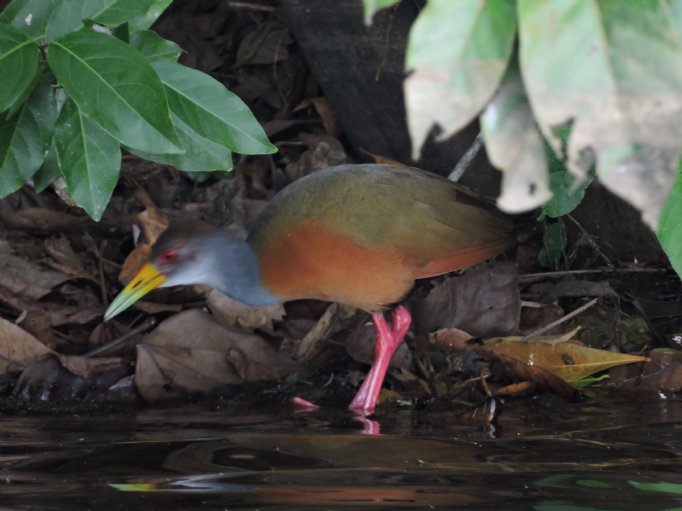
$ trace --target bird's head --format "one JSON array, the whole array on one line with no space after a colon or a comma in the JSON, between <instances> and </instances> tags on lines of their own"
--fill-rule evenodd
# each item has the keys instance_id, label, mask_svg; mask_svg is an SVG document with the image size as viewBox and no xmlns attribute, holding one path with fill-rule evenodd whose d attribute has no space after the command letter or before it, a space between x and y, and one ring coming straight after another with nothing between
<instances>
[{"instance_id":1,"label":"bird's head","mask_svg":"<svg viewBox=\"0 0 682 511\"><path fill-rule=\"evenodd\" d=\"M156 287L198 284L211 284L214 270L213 258L214 254L211 245L219 232L216 228L202 223L186 222L172 226L161 234L151 251L150 258L135 276L113 300L105 313L104 318L108 320L127 309Z\"/></svg>"}]
</instances>

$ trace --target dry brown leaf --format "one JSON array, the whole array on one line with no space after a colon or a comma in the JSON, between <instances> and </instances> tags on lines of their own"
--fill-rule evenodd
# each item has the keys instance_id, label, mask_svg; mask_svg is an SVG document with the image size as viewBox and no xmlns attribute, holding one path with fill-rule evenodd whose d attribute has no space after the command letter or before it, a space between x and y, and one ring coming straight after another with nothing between
<instances>
[{"instance_id":1,"label":"dry brown leaf","mask_svg":"<svg viewBox=\"0 0 682 511\"><path fill-rule=\"evenodd\" d=\"M325 97L317 97L315 98L305 99L294 108L293 112L306 108L312 105L317 112L321 120L327 134L337 138L341 135L342 130L330 103Z\"/></svg>"},{"instance_id":2,"label":"dry brown leaf","mask_svg":"<svg viewBox=\"0 0 682 511\"><path fill-rule=\"evenodd\" d=\"M344 345L349 355L356 361L368 364L372 364L375 358L375 354L376 332L373 324L370 322L364 324L352 331L350 335L344 340ZM395 370L404 370L415 371L414 356L409 346L403 342L398 348L391 359L389 367Z\"/></svg>"},{"instance_id":3,"label":"dry brown leaf","mask_svg":"<svg viewBox=\"0 0 682 511\"><path fill-rule=\"evenodd\" d=\"M72 356L53 353L43 356L31 362L21 374L13 391L13 395L21 399L28 400L36 399L53 401L58 400L72 400L86 396L92 391L105 391L129 373L129 363L123 359L110 357L104 358L88 358L81 356Z\"/></svg>"},{"instance_id":4,"label":"dry brown leaf","mask_svg":"<svg viewBox=\"0 0 682 511\"><path fill-rule=\"evenodd\" d=\"M143 241L136 246L126 258L119 274L119 280L126 283L131 280L149 258L151 252L151 248L160 234L167 228L170 222L168 215L159 209L151 203L151 199L145 198L147 194L140 194L139 197L147 205L146 209L141 212L137 215L137 222L143 234Z\"/></svg>"},{"instance_id":5,"label":"dry brown leaf","mask_svg":"<svg viewBox=\"0 0 682 511\"><path fill-rule=\"evenodd\" d=\"M390 158L377 154L371 152L361 148L361 152L368 156L372 158L375 163L385 164L389 164L394 166L403 167L408 167L405 164Z\"/></svg>"},{"instance_id":6,"label":"dry brown leaf","mask_svg":"<svg viewBox=\"0 0 682 511\"><path fill-rule=\"evenodd\" d=\"M288 47L292 41L288 28L280 21L276 19L272 19L258 25L256 29L247 34L242 39L237 52L237 58L236 65L240 66L258 64L273 64L289 59L289 54Z\"/></svg>"},{"instance_id":7,"label":"dry brown leaf","mask_svg":"<svg viewBox=\"0 0 682 511\"><path fill-rule=\"evenodd\" d=\"M467 342L473 338L468 332L455 328L449 328L436 331L428 336L430 342L443 350L467 350L468 348Z\"/></svg>"},{"instance_id":8,"label":"dry brown leaf","mask_svg":"<svg viewBox=\"0 0 682 511\"><path fill-rule=\"evenodd\" d=\"M31 262L25 258L3 251L0 258L0 285L6 288L13 293L29 299L37 300L50 293L53 288L69 280L71 277L57 271L52 270Z\"/></svg>"},{"instance_id":9,"label":"dry brown leaf","mask_svg":"<svg viewBox=\"0 0 682 511\"><path fill-rule=\"evenodd\" d=\"M455 327L466 331L475 336L505 335L514 331L518 325L520 313L520 299L517 279L516 266L512 263L499 263L491 265L485 265L475 269L461 277L449 277L432 289L426 298L414 302L411 307L415 328L422 332L433 332L440 329Z\"/></svg>"},{"instance_id":10,"label":"dry brown leaf","mask_svg":"<svg viewBox=\"0 0 682 511\"><path fill-rule=\"evenodd\" d=\"M314 326L307 332L297 347L296 352L296 358L300 360L311 360L319 351L319 341L327 337L345 326L346 322L355 316L358 311L355 307L336 303L330 304Z\"/></svg>"},{"instance_id":11,"label":"dry brown leaf","mask_svg":"<svg viewBox=\"0 0 682 511\"><path fill-rule=\"evenodd\" d=\"M653 351L650 355L650 360L639 366L630 366L618 367L610 371L610 383L618 388L627 388L633 390L651 390L673 392L680 392L682 388L682 351Z\"/></svg>"},{"instance_id":12,"label":"dry brown leaf","mask_svg":"<svg viewBox=\"0 0 682 511\"><path fill-rule=\"evenodd\" d=\"M226 325L240 328L250 331L257 329L262 330L271 334L274 333L274 321L281 321L285 314L285 310L283 304L277 304L265 307L255 307L249 306L231 298L216 290L212 290L209 295L207 301L207 305L217 320Z\"/></svg>"},{"instance_id":13,"label":"dry brown leaf","mask_svg":"<svg viewBox=\"0 0 682 511\"><path fill-rule=\"evenodd\" d=\"M17 372L23 370L27 365L45 355L52 352L52 350L39 341L33 336L14 324L0 317L0 372Z\"/></svg>"},{"instance_id":14,"label":"dry brown leaf","mask_svg":"<svg viewBox=\"0 0 682 511\"><path fill-rule=\"evenodd\" d=\"M286 166L286 172L291 181L309 174L315 171L341 164L348 163L349 159L340 141L335 138L328 135L324 136L316 135L301 135L302 140L310 147L304 152L298 160Z\"/></svg>"},{"instance_id":15,"label":"dry brown leaf","mask_svg":"<svg viewBox=\"0 0 682 511\"><path fill-rule=\"evenodd\" d=\"M82 216L78 216L65 213L51 209L24 207L15 212L3 216L3 221L9 228L24 230L35 230L53 232L65 232L82 231L83 225L90 220Z\"/></svg>"},{"instance_id":16,"label":"dry brown leaf","mask_svg":"<svg viewBox=\"0 0 682 511\"><path fill-rule=\"evenodd\" d=\"M79 270L83 271L84 268L80 258L71 245L68 239L62 236L50 238L44 241L44 246L48 254L60 264Z\"/></svg>"},{"instance_id":17,"label":"dry brown leaf","mask_svg":"<svg viewBox=\"0 0 682 511\"><path fill-rule=\"evenodd\" d=\"M76 355L72 355L56 354L63 367L73 374L87 381L91 380L95 375L112 372L120 375L114 379L117 380L124 376L127 368L128 364L125 360L119 357L88 357Z\"/></svg>"},{"instance_id":18,"label":"dry brown leaf","mask_svg":"<svg viewBox=\"0 0 682 511\"><path fill-rule=\"evenodd\" d=\"M138 356L136 370L136 384L142 396L149 401L178 396L175 391L194 393L209 391L222 384L278 378L301 369L299 365L288 358L277 353L269 344L259 337L221 324L208 314L196 309L177 314L164 322L138 346Z\"/></svg>"},{"instance_id":19,"label":"dry brown leaf","mask_svg":"<svg viewBox=\"0 0 682 511\"><path fill-rule=\"evenodd\" d=\"M59 341L52 328L52 324L48 315L41 311L33 310L35 311L26 311L26 314L22 314L22 320L17 322L22 329L34 336L41 342L53 350Z\"/></svg>"},{"instance_id":20,"label":"dry brown leaf","mask_svg":"<svg viewBox=\"0 0 682 511\"><path fill-rule=\"evenodd\" d=\"M559 338L547 338L525 342L519 342L520 337L510 337L505 339L491 340L486 342L485 346L498 354L507 356L533 367L540 367L560 377L566 381L577 381L600 371L621 365L647 361L644 357L591 348L566 340L564 336Z\"/></svg>"}]
</instances>

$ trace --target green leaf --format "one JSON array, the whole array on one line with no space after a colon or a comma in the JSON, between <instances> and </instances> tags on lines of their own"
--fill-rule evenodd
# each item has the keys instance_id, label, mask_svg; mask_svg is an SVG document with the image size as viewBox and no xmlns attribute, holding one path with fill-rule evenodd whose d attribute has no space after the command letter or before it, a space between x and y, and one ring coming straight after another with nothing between
<instances>
[{"instance_id":1,"label":"green leaf","mask_svg":"<svg viewBox=\"0 0 682 511\"><path fill-rule=\"evenodd\" d=\"M178 153L183 151L172 124L164 87L148 61L130 46L111 36L83 29L56 40L49 45L47 55L50 67L61 84L78 106L81 112L96 123L121 143L142 151L168 153Z\"/></svg>"},{"instance_id":2,"label":"green leaf","mask_svg":"<svg viewBox=\"0 0 682 511\"><path fill-rule=\"evenodd\" d=\"M118 142L96 124L83 115L73 101L69 100L65 103L59 116L55 130L55 140L59 163L70 195L93 219L99 220L110 199L118 180L121 163L121 153Z\"/></svg>"},{"instance_id":3,"label":"green leaf","mask_svg":"<svg viewBox=\"0 0 682 511\"><path fill-rule=\"evenodd\" d=\"M132 34L130 38L130 45L136 49L151 62L162 60L176 62L182 52L182 48L174 42L164 39L155 32L147 30L142 30Z\"/></svg>"},{"instance_id":4,"label":"green leaf","mask_svg":"<svg viewBox=\"0 0 682 511\"><path fill-rule=\"evenodd\" d=\"M154 0L145 13L136 17L128 22L129 28L131 33L136 31L149 29L163 13L172 2L172 0Z\"/></svg>"},{"instance_id":5,"label":"green leaf","mask_svg":"<svg viewBox=\"0 0 682 511\"><path fill-rule=\"evenodd\" d=\"M13 0L0 14L0 22L8 24L22 31L35 40L39 40L44 38L46 25L53 11L57 6L57 0Z\"/></svg>"},{"instance_id":6,"label":"green leaf","mask_svg":"<svg viewBox=\"0 0 682 511\"><path fill-rule=\"evenodd\" d=\"M61 0L48 22L46 30L46 41L51 41L83 27L83 20L91 20L109 27L115 27L146 13L155 0Z\"/></svg>"},{"instance_id":7,"label":"green leaf","mask_svg":"<svg viewBox=\"0 0 682 511\"><path fill-rule=\"evenodd\" d=\"M433 125L438 124L442 129L441 139L447 138L468 124L492 97L502 79L512 52L516 26L514 11L514 3L507 0L429 0L412 27L407 48L406 69L410 75L405 82L405 99L414 160L418 158L422 146Z\"/></svg>"},{"instance_id":8,"label":"green leaf","mask_svg":"<svg viewBox=\"0 0 682 511\"><path fill-rule=\"evenodd\" d=\"M40 79L26 101L12 118L6 119L0 116L0 198L20 188L42 165L51 140L57 115L57 108L53 90L45 79Z\"/></svg>"},{"instance_id":9,"label":"green leaf","mask_svg":"<svg viewBox=\"0 0 682 511\"><path fill-rule=\"evenodd\" d=\"M490 161L503 172L502 189L497 201L498 207L508 212L520 212L538 207L551 197L548 185L547 165L542 138L534 122L532 114L515 60L506 74L502 84L480 119L482 132Z\"/></svg>"},{"instance_id":10,"label":"green leaf","mask_svg":"<svg viewBox=\"0 0 682 511\"><path fill-rule=\"evenodd\" d=\"M662 481L660 482L647 482L629 481L630 485L639 490L653 492L666 493L676 495L682 495L682 484Z\"/></svg>"},{"instance_id":11,"label":"green leaf","mask_svg":"<svg viewBox=\"0 0 682 511\"><path fill-rule=\"evenodd\" d=\"M553 153L552 149L546 148L550 165L549 186L552 193L552 198L543 205L540 215L538 219L541 220L547 217L554 218L568 214L576 208L582 201L585 191L592 181L594 176L591 173L579 181Z\"/></svg>"},{"instance_id":12,"label":"green leaf","mask_svg":"<svg viewBox=\"0 0 682 511\"><path fill-rule=\"evenodd\" d=\"M39 54L38 48L34 41L24 33L13 27L6 25L0 25L0 75L1 79L0 94L0 112L7 110L13 106L27 94L38 72Z\"/></svg>"},{"instance_id":13,"label":"green leaf","mask_svg":"<svg viewBox=\"0 0 682 511\"><path fill-rule=\"evenodd\" d=\"M267 154L276 152L277 148L270 144L262 128L248 108L236 95L228 90L219 82L202 72L172 62L158 61L152 64L166 87L172 111L201 136L227 147L232 151L244 154Z\"/></svg>"},{"instance_id":14,"label":"green leaf","mask_svg":"<svg viewBox=\"0 0 682 511\"><path fill-rule=\"evenodd\" d=\"M673 25L677 33L678 40L682 41L682 0L667 0L670 7L670 14Z\"/></svg>"},{"instance_id":15,"label":"green leaf","mask_svg":"<svg viewBox=\"0 0 682 511\"><path fill-rule=\"evenodd\" d=\"M46 189L49 185L62 176L61 170L59 166L54 137L46 154L45 160L39 170L34 174L33 179L34 187L37 193L40 193Z\"/></svg>"},{"instance_id":16,"label":"green leaf","mask_svg":"<svg viewBox=\"0 0 682 511\"><path fill-rule=\"evenodd\" d=\"M401 0L363 0L364 12L364 21L367 26L371 25L374 14L380 10L391 7L397 4Z\"/></svg>"},{"instance_id":17,"label":"green leaf","mask_svg":"<svg viewBox=\"0 0 682 511\"><path fill-rule=\"evenodd\" d=\"M545 2L534 0L518 0L520 51L523 77L536 118L545 136L557 153L561 150L561 141L554 133L555 128L572 123L567 152L567 167L577 175L584 175L594 162L583 155L596 154L596 174L606 187L641 210L645 221L656 229L660 208L674 179L682 136L682 48L666 3L661 0L641 1L599 0L564 0L560 2Z\"/></svg>"},{"instance_id":18,"label":"green leaf","mask_svg":"<svg viewBox=\"0 0 682 511\"><path fill-rule=\"evenodd\" d=\"M567 244L567 238L566 231L561 221L548 224L543 235L543 247L538 255L539 262L542 266L550 268L558 268L561 259Z\"/></svg>"},{"instance_id":19,"label":"green leaf","mask_svg":"<svg viewBox=\"0 0 682 511\"><path fill-rule=\"evenodd\" d=\"M196 172L202 171L231 170L233 166L231 153L225 146L212 141L199 135L173 113L172 118L181 141L186 150L185 154L155 154L129 149L129 152L145 159L172 166L185 171Z\"/></svg>"},{"instance_id":20,"label":"green leaf","mask_svg":"<svg viewBox=\"0 0 682 511\"><path fill-rule=\"evenodd\" d=\"M672 266L680 278L682 278L682 165L677 174L676 179L664 204L661 213L657 232L657 236Z\"/></svg>"}]
</instances>

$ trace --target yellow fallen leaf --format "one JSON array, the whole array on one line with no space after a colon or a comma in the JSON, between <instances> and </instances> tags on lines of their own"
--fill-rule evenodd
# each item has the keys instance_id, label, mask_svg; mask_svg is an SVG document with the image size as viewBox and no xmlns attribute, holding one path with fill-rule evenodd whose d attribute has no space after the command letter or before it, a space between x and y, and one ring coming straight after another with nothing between
<instances>
[{"instance_id":1,"label":"yellow fallen leaf","mask_svg":"<svg viewBox=\"0 0 682 511\"><path fill-rule=\"evenodd\" d=\"M631 363L648 361L646 357L625 354L604 350L596 349L567 341L576 331L550 338L542 338L529 341L519 342L520 337L497 338L486 341L485 345L497 353L543 369L556 375L568 382L576 381L608 368Z\"/></svg>"}]
</instances>

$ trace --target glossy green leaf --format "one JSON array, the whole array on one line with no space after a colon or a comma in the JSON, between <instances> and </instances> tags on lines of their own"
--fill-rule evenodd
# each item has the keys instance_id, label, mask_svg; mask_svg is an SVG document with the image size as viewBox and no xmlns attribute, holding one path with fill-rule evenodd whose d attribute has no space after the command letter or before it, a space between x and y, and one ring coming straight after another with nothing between
<instances>
[{"instance_id":1,"label":"glossy green leaf","mask_svg":"<svg viewBox=\"0 0 682 511\"><path fill-rule=\"evenodd\" d=\"M33 177L33 182L35 190L39 193L43 191L58 178L62 177L61 169L60 169L58 161L56 147L53 139L48 150L43 164Z\"/></svg>"},{"instance_id":2,"label":"glossy green leaf","mask_svg":"<svg viewBox=\"0 0 682 511\"><path fill-rule=\"evenodd\" d=\"M677 174L676 179L662 208L657 232L657 236L672 266L680 278L682 278L682 168Z\"/></svg>"},{"instance_id":3,"label":"glossy green leaf","mask_svg":"<svg viewBox=\"0 0 682 511\"><path fill-rule=\"evenodd\" d=\"M49 19L58 3L57 0L13 0L0 14L0 22L8 24L22 31L32 38L38 40L43 39L45 35L45 29Z\"/></svg>"},{"instance_id":4,"label":"glossy green leaf","mask_svg":"<svg viewBox=\"0 0 682 511\"><path fill-rule=\"evenodd\" d=\"M182 48L175 43L161 37L155 32L147 30L142 30L132 34L130 38L130 45L136 49L151 62L162 60L176 62L182 52Z\"/></svg>"},{"instance_id":5,"label":"glossy green leaf","mask_svg":"<svg viewBox=\"0 0 682 511\"><path fill-rule=\"evenodd\" d=\"M181 170L194 172L201 171L231 170L233 166L231 153L225 146L212 141L199 135L173 113L173 120L181 141L186 150L185 154L155 154L129 149L130 152L145 159L172 166Z\"/></svg>"},{"instance_id":6,"label":"glossy green leaf","mask_svg":"<svg viewBox=\"0 0 682 511\"><path fill-rule=\"evenodd\" d=\"M83 115L73 101L69 100L64 106L59 116L55 130L55 141L59 163L70 195L93 219L99 220L110 199L118 180L121 163L121 152L118 142L96 124Z\"/></svg>"},{"instance_id":7,"label":"glossy green leaf","mask_svg":"<svg viewBox=\"0 0 682 511\"><path fill-rule=\"evenodd\" d=\"M129 28L131 33L141 30L146 30L150 28L169 6L172 2L172 0L154 0L148 8L145 13L138 16L128 21Z\"/></svg>"},{"instance_id":8,"label":"glossy green leaf","mask_svg":"<svg viewBox=\"0 0 682 511\"><path fill-rule=\"evenodd\" d=\"M46 41L51 41L83 27L83 20L92 20L109 27L115 27L147 12L155 0L61 0L48 22L46 30Z\"/></svg>"},{"instance_id":9,"label":"glossy green leaf","mask_svg":"<svg viewBox=\"0 0 682 511\"><path fill-rule=\"evenodd\" d=\"M244 154L266 154L278 151L268 140L262 128L248 108L238 97L213 78L199 71L172 62L158 61L153 64L167 90L170 105L174 113L201 136L227 147L232 151Z\"/></svg>"},{"instance_id":10,"label":"glossy green leaf","mask_svg":"<svg viewBox=\"0 0 682 511\"><path fill-rule=\"evenodd\" d=\"M364 14L364 20L366 25L371 25L372 19L375 13L381 10L395 5L401 1L399 0L363 0Z\"/></svg>"},{"instance_id":11,"label":"glossy green leaf","mask_svg":"<svg viewBox=\"0 0 682 511\"><path fill-rule=\"evenodd\" d=\"M49 45L47 55L50 66L60 83L79 107L80 111L96 123L121 143L142 151L168 153L179 153L183 150L172 124L164 87L148 61L137 51L114 37L84 29L57 39Z\"/></svg>"},{"instance_id":12,"label":"glossy green leaf","mask_svg":"<svg viewBox=\"0 0 682 511\"><path fill-rule=\"evenodd\" d=\"M45 80L41 79L37 83L30 95L10 120L0 116L0 198L20 188L42 165L51 141L57 114L57 108L53 90Z\"/></svg>"},{"instance_id":13,"label":"glossy green leaf","mask_svg":"<svg viewBox=\"0 0 682 511\"><path fill-rule=\"evenodd\" d=\"M13 106L27 94L38 72L39 56L38 47L32 39L18 29L7 25L0 25L0 112L7 110Z\"/></svg>"},{"instance_id":14,"label":"glossy green leaf","mask_svg":"<svg viewBox=\"0 0 682 511\"><path fill-rule=\"evenodd\" d=\"M517 67L514 63L506 74L503 82L492 100L486 108L480 120L487 153L491 162L503 172L502 188L496 204L503 210L510 212L526 211L540 206L551 197L548 182L547 165L542 138L535 124Z\"/></svg>"},{"instance_id":15,"label":"glossy green leaf","mask_svg":"<svg viewBox=\"0 0 682 511\"><path fill-rule=\"evenodd\" d=\"M586 154L595 153L597 175L605 186L641 210L645 220L652 228L656 227L661 206L674 179L682 138L682 47L676 33L667 3L663 0L637 1L605 0L572 0L552 1L518 0L518 9L521 65L523 77L534 112L543 132L555 151L561 151L561 143L554 131L559 127L572 124L567 150L569 169L577 175L584 175L594 162Z\"/></svg>"},{"instance_id":16,"label":"glossy green leaf","mask_svg":"<svg viewBox=\"0 0 682 511\"><path fill-rule=\"evenodd\" d=\"M441 138L448 137L467 125L490 100L502 79L512 52L516 26L514 8L514 3L507 0L490 0L483 2L479 0L429 0L412 27L407 48L406 69L410 75L405 82L405 97L410 135L413 148L413 156L416 160L426 138L435 123L442 128Z\"/></svg>"}]
</instances>

